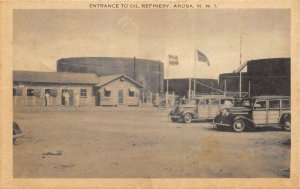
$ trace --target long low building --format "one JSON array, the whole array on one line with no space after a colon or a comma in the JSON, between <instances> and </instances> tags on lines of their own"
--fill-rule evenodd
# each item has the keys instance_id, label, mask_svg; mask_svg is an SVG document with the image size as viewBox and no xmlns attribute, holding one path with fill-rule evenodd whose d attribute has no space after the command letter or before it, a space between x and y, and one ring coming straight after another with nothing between
<instances>
[{"instance_id":1,"label":"long low building","mask_svg":"<svg viewBox=\"0 0 300 189\"><path fill-rule=\"evenodd\" d=\"M127 76L122 74L99 77L94 74L59 72L44 72L22 71L13 71L13 87L14 105L53 105L60 106L58 105L71 106L94 106L92 105L101 106L139 106L139 93L143 86Z\"/></svg>"}]
</instances>

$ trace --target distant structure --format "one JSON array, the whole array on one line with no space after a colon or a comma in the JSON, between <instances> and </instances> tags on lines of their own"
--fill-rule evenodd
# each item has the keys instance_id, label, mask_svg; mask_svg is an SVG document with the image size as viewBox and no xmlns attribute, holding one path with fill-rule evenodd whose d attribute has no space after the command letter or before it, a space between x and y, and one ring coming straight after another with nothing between
<instances>
[{"instance_id":1,"label":"distant structure","mask_svg":"<svg viewBox=\"0 0 300 189\"><path fill-rule=\"evenodd\" d=\"M291 77L290 58L271 58L269 59L261 59L248 61L244 64L239 67L234 73L224 73L219 75L219 86L222 91L226 88L226 91L235 92L239 91L239 83L240 76L239 72L243 70L247 65L247 72L241 72L242 80L242 92L248 92L250 87L250 96L269 95L285 95L290 96L291 92Z\"/></svg>"},{"instance_id":2,"label":"distant structure","mask_svg":"<svg viewBox=\"0 0 300 189\"><path fill-rule=\"evenodd\" d=\"M164 66L162 62L153 60L143 59L139 59L134 57L130 58L110 57L75 57L73 58L62 58L57 61L57 71L60 72L90 73L94 73L98 76L102 76L120 74L124 74L129 77L136 81L145 87L144 91L148 92L157 93L163 93L164 87Z\"/></svg>"},{"instance_id":3,"label":"distant structure","mask_svg":"<svg viewBox=\"0 0 300 189\"><path fill-rule=\"evenodd\" d=\"M172 78L174 79L169 79L169 90L168 88L169 93L173 93L173 91L176 95L183 96L187 97L189 95L187 95L189 88L189 78ZM196 91L197 95L217 94L216 93L216 91L212 89L214 88L218 88L218 80L214 79L208 79L200 78L196 78ZM191 90L193 90L194 77L191 80ZM166 84L167 80L165 80L165 82L164 86L168 86ZM165 87L164 92L168 91L167 90Z\"/></svg>"}]
</instances>

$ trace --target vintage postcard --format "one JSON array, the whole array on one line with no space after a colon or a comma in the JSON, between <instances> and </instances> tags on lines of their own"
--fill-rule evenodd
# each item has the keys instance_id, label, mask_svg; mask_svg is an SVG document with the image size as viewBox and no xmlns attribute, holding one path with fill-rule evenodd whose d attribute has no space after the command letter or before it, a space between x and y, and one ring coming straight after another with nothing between
<instances>
[{"instance_id":1,"label":"vintage postcard","mask_svg":"<svg viewBox=\"0 0 300 189\"><path fill-rule=\"evenodd\" d=\"M1 188L234 188L276 188L295 189L299 188L299 111L299 12L300 2L296 0L235 1L26 1L0 1L1 46L1 94L1 133Z\"/></svg>"}]
</instances>

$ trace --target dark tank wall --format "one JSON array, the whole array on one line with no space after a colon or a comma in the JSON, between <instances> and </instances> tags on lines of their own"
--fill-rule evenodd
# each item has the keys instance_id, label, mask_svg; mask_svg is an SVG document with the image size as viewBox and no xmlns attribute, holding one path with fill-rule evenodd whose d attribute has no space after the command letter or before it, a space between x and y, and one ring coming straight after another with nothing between
<instances>
[{"instance_id":1,"label":"dark tank wall","mask_svg":"<svg viewBox=\"0 0 300 189\"><path fill-rule=\"evenodd\" d=\"M187 98L187 94L189 89L189 78L185 78L181 79L169 79L169 90L168 88L169 93L173 93L173 92L177 95L182 96L186 96ZM208 87L204 86L199 84L196 85L196 87L197 95L204 94L214 94L215 91L210 88L209 87L217 88L218 88L218 81L214 79L208 79L196 78L196 82L199 82L205 85L210 86ZM164 82L164 86L165 86L164 92L168 91L167 90L167 81L165 78ZM192 77L191 82L191 90L193 90L194 83L193 80L194 80Z\"/></svg>"},{"instance_id":2,"label":"dark tank wall","mask_svg":"<svg viewBox=\"0 0 300 189\"><path fill-rule=\"evenodd\" d=\"M249 61L247 66L247 70L251 84L251 90L254 95L286 95L290 96L291 92L291 85L290 62L290 58L275 58L273 59L269 59L253 60Z\"/></svg>"},{"instance_id":3,"label":"dark tank wall","mask_svg":"<svg viewBox=\"0 0 300 189\"><path fill-rule=\"evenodd\" d=\"M91 73L95 73L99 76L119 74L125 74L131 78L135 80L144 86L146 91L156 93L162 93L163 91L164 68L162 62L158 61L144 59L128 58L101 57L100 57L82 57L78 58L64 58L57 61L57 72L70 72Z\"/></svg>"},{"instance_id":4,"label":"dark tank wall","mask_svg":"<svg viewBox=\"0 0 300 189\"><path fill-rule=\"evenodd\" d=\"M249 80L250 82L250 96L271 95L285 95L290 96L291 92L291 86L290 79L291 81L290 68L290 58L273 58L271 59L266 59L254 60L248 61L247 66L247 72L242 72L242 91L244 92L248 91L249 87ZM224 81L226 80L227 91L234 92L234 91L239 92L239 73L225 73L219 75L219 83L220 89L224 90Z\"/></svg>"},{"instance_id":5,"label":"dark tank wall","mask_svg":"<svg viewBox=\"0 0 300 189\"><path fill-rule=\"evenodd\" d=\"M225 88L226 88L226 92L239 92L240 82L240 73L225 73L219 75L219 89L225 91ZM242 79L242 92L248 92L249 88L249 78L248 73L244 72L241 73ZM226 83L226 87L225 87L225 83Z\"/></svg>"}]
</instances>

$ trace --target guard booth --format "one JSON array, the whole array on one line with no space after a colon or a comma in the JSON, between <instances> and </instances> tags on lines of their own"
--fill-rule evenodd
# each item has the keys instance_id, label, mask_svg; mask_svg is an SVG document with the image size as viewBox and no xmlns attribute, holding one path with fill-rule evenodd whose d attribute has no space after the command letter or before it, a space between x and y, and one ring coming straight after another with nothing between
<instances>
[{"instance_id":1,"label":"guard booth","mask_svg":"<svg viewBox=\"0 0 300 189\"><path fill-rule=\"evenodd\" d=\"M103 106L139 106L140 102L139 97L140 91L143 87L143 86L132 79L123 74L119 74L121 75L116 75L99 77L100 82L94 86L98 89L97 90L96 105Z\"/></svg>"}]
</instances>

